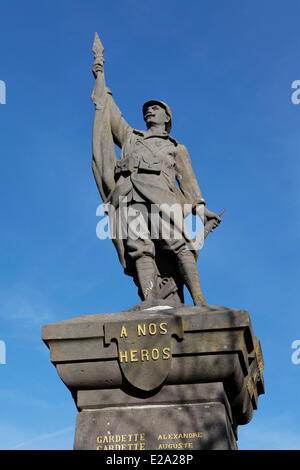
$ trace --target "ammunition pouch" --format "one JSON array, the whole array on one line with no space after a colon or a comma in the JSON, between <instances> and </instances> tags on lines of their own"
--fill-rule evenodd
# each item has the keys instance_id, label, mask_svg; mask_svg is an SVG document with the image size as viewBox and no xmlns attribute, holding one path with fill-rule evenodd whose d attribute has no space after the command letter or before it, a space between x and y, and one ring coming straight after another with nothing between
<instances>
[{"instance_id":1,"label":"ammunition pouch","mask_svg":"<svg viewBox=\"0 0 300 470\"><path fill-rule=\"evenodd\" d=\"M162 168L162 163L160 160L148 159L142 157L139 163L139 168L138 166L139 171L146 172L155 173L159 174L161 172Z\"/></svg>"},{"instance_id":2,"label":"ammunition pouch","mask_svg":"<svg viewBox=\"0 0 300 470\"><path fill-rule=\"evenodd\" d=\"M138 162L136 158L131 156L130 156L123 159L117 161L115 169L115 177L117 178L122 174L129 174L133 172L138 166Z\"/></svg>"},{"instance_id":3,"label":"ammunition pouch","mask_svg":"<svg viewBox=\"0 0 300 470\"><path fill-rule=\"evenodd\" d=\"M115 179L118 179L120 175L127 176L135 171L143 172L147 172L151 173L160 174L163 164L160 160L148 159L142 157L139 162L137 158L138 157L130 156L117 161L115 169Z\"/></svg>"}]
</instances>

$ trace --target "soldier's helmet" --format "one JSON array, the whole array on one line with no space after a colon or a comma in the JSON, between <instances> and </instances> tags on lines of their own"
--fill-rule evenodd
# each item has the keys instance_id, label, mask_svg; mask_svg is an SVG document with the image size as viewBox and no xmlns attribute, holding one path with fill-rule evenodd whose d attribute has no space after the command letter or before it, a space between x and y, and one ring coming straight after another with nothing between
<instances>
[{"instance_id":1,"label":"soldier's helmet","mask_svg":"<svg viewBox=\"0 0 300 470\"><path fill-rule=\"evenodd\" d=\"M156 104L162 107L166 112L170 119L168 123L166 125L166 130L169 134L170 133L172 126L172 113L170 107L165 103L161 101L155 100L150 100L146 102L145 102L143 106L143 117L148 107L153 105Z\"/></svg>"}]
</instances>

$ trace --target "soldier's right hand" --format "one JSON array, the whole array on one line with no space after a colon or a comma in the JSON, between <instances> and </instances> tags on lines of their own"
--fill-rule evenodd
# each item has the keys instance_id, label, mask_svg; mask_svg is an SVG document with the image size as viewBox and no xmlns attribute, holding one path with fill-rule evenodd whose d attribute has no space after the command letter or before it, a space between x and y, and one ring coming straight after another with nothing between
<instances>
[{"instance_id":1,"label":"soldier's right hand","mask_svg":"<svg viewBox=\"0 0 300 470\"><path fill-rule=\"evenodd\" d=\"M92 71L95 78L97 78L99 72L103 73L103 60L98 60L96 59L92 67Z\"/></svg>"}]
</instances>

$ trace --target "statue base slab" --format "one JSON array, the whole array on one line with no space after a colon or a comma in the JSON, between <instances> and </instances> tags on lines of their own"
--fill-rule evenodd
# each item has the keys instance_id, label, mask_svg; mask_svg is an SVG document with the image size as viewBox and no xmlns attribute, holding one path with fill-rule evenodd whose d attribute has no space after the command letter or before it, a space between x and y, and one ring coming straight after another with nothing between
<instances>
[{"instance_id":1,"label":"statue base slab","mask_svg":"<svg viewBox=\"0 0 300 470\"><path fill-rule=\"evenodd\" d=\"M259 394L264 393L262 352L258 339L254 336L248 312L217 306L192 307L186 306L167 308L106 314L86 315L44 326L42 336L50 350L52 362L55 366L60 377L71 392L78 410L74 445L74 449L125 450L186 450L237 449L237 427L250 421L257 406Z\"/></svg>"},{"instance_id":2,"label":"statue base slab","mask_svg":"<svg viewBox=\"0 0 300 470\"><path fill-rule=\"evenodd\" d=\"M175 451L188 450L236 450L236 429L234 425L227 397L222 383L209 384L173 385L164 388L154 396L149 398L128 400L128 396L123 392L105 391L80 391L77 400L80 411L77 416L74 449L79 450L171 450Z\"/></svg>"}]
</instances>

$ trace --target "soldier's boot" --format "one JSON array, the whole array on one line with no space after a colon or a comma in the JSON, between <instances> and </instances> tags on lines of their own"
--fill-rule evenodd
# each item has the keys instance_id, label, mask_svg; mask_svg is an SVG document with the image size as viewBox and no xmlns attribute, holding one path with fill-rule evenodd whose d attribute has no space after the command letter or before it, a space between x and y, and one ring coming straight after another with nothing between
<instances>
[{"instance_id":1,"label":"soldier's boot","mask_svg":"<svg viewBox=\"0 0 300 470\"><path fill-rule=\"evenodd\" d=\"M178 254L178 269L183 281L187 287L193 299L194 305L207 305L206 301L201 290L198 272L196 262L194 256L190 250L186 249Z\"/></svg>"},{"instance_id":2,"label":"soldier's boot","mask_svg":"<svg viewBox=\"0 0 300 470\"><path fill-rule=\"evenodd\" d=\"M142 256L136 260L136 268L137 278L140 289L143 299L143 300L148 301L156 300L158 292L157 287L157 272L156 265L152 257L148 256Z\"/></svg>"}]
</instances>

